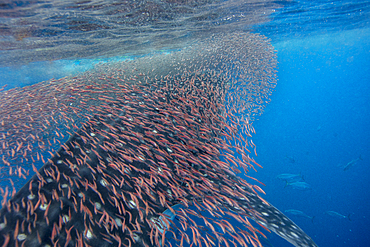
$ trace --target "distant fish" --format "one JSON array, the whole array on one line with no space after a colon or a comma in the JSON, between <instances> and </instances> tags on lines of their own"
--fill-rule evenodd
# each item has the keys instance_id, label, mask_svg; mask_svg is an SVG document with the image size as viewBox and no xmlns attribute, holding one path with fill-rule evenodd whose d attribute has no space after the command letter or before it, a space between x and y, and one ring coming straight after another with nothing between
<instances>
[{"instance_id":1,"label":"distant fish","mask_svg":"<svg viewBox=\"0 0 370 247\"><path fill-rule=\"evenodd\" d=\"M349 216L346 216L334 211L326 211L325 213L333 217L347 219L350 221L351 221L350 216L350 214L347 215Z\"/></svg>"},{"instance_id":2,"label":"distant fish","mask_svg":"<svg viewBox=\"0 0 370 247\"><path fill-rule=\"evenodd\" d=\"M337 166L343 168L344 171L348 170L350 168L354 165L360 160L362 160L361 156L360 154L359 158L351 160L351 161L344 165L341 164Z\"/></svg>"},{"instance_id":3,"label":"distant fish","mask_svg":"<svg viewBox=\"0 0 370 247\"><path fill-rule=\"evenodd\" d=\"M290 156L286 155L285 158L288 159L289 162L291 163L295 163L295 158L292 156Z\"/></svg>"},{"instance_id":4,"label":"distant fish","mask_svg":"<svg viewBox=\"0 0 370 247\"><path fill-rule=\"evenodd\" d=\"M315 216L310 216L301 211L293 209L288 209L290 210L285 210L285 213L288 213L295 216L300 217L307 218L311 220L313 223L313 218L314 220Z\"/></svg>"},{"instance_id":5,"label":"distant fish","mask_svg":"<svg viewBox=\"0 0 370 247\"><path fill-rule=\"evenodd\" d=\"M299 174L281 174L276 177L280 180L281 180L291 183L295 182L299 182L304 181L304 179L303 174L302 176L300 172Z\"/></svg>"},{"instance_id":6,"label":"distant fish","mask_svg":"<svg viewBox=\"0 0 370 247\"><path fill-rule=\"evenodd\" d=\"M285 187L289 187L287 186L294 188L292 189L303 190L308 190L312 189L311 185L305 182L297 182L289 183L291 182L286 182L286 183Z\"/></svg>"}]
</instances>

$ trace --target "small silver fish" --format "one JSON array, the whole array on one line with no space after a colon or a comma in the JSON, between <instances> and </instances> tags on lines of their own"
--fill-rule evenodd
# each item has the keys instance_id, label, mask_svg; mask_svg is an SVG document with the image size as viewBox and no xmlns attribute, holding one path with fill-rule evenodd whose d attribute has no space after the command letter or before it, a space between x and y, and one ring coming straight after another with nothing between
<instances>
[{"instance_id":1,"label":"small silver fish","mask_svg":"<svg viewBox=\"0 0 370 247\"><path fill-rule=\"evenodd\" d=\"M347 215L349 216L346 216L334 211L326 211L325 213L333 217L345 219L347 219L351 221L350 216L350 214Z\"/></svg>"},{"instance_id":2,"label":"small silver fish","mask_svg":"<svg viewBox=\"0 0 370 247\"><path fill-rule=\"evenodd\" d=\"M297 182L289 183L291 182L286 182L286 183L285 187L289 187L287 186L294 188L292 189L303 190L310 190L312 189L311 185L305 182Z\"/></svg>"},{"instance_id":3,"label":"small silver fish","mask_svg":"<svg viewBox=\"0 0 370 247\"><path fill-rule=\"evenodd\" d=\"M288 209L290 210L285 210L285 213L288 213L298 217L308 218L309 219L313 222L313 218L314 220L315 216L310 216L301 211L293 209Z\"/></svg>"},{"instance_id":4,"label":"small silver fish","mask_svg":"<svg viewBox=\"0 0 370 247\"><path fill-rule=\"evenodd\" d=\"M276 177L280 180L281 180L291 183L295 182L299 182L304 181L303 175L300 173L298 174L281 174Z\"/></svg>"},{"instance_id":5,"label":"small silver fish","mask_svg":"<svg viewBox=\"0 0 370 247\"><path fill-rule=\"evenodd\" d=\"M362 160L361 156L360 154L359 158L351 160L351 161L346 164L347 165L342 166L343 170L345 171L352 167L354 165L360 160Z\"/></svg>"}]
</instances>

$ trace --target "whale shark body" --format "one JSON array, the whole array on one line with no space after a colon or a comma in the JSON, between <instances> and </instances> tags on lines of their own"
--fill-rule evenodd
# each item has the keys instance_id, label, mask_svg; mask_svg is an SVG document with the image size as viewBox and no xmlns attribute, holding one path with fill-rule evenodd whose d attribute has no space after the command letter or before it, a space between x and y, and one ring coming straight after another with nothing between
<instances>
[{"instance_id":1,"label":"whale shark body","mask_svg":"<svg viewBox=\"0 0 370 247\"><path fill-rule=\"evenodd\" d=\"M4 204L0 212L0 245L5 246L100 246L186 246L191 245L228 246L232 243L242 246L261 246L258 236L264 235L248 220L251 219L263 228L274 232L294 245L302 247L317 246L310 237L287 217L258 194L262 190L256 185L251 184L234 173L240 169L248 170L256 163L248 154L248 149L232 141L237 138L245 138L244 134L250 136L251 126L234 118L225 100L228 91L237 89L228 87L229 74L210 68L191 72L184 72L154 79L140 71L126 79L124 70L112 74L100 74L87 84L80 86L75 82L68 87L68 96L77 100L68 108L77 111L77 101L86 119L53 154L40 169L34 168L35 175ZM240 226L232 225L230 219L238 221ZM239 45L246 37L239 35ZM213 54L222 56L222 52L215 50ZM225 42L229 45L231 41L227 38ZM22 150L26 144L16 149ZM53 93L62 91L52 89ZM245 128L241 133L238 128ZM220 43L218 39L216 49ZM63 98L67 93L63 91Z\"/></svg>"}]
</instances>

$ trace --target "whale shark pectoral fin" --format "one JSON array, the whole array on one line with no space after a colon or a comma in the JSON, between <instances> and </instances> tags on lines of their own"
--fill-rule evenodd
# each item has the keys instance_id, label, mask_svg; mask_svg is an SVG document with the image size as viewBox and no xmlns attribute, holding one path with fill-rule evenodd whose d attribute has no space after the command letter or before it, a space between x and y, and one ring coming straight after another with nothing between
<instances>
[{"instance_id":1,"label":"whale shark pectoral fin","mask_svg":"<svg viewBox=\"0 0 370 247\"><path fill-rule=\"evenodd\" d=\"M248 206L252 207L259 214L256 216L251 215L251 217L254 221L262 226L267 228L297 247L317 247L314 241L300 228L296 224L280 211L272 205L261 198L257 195L252 192L248 196Z\"/></svg>"},{"instance_id":2,"label":"whale shark pectoral fin","mask_svg":"<svg viewBox=\"0 0 370 247\"><path fill-rule=\"evenodd\" d=\"M313 240L300 228L291 220L276 208L270 204L266 204L262 202L259 209L260 216L263 220L257 218L253 219L258 223L264 226L297 247L317 247Z\"/></svg>"}]
</instances>

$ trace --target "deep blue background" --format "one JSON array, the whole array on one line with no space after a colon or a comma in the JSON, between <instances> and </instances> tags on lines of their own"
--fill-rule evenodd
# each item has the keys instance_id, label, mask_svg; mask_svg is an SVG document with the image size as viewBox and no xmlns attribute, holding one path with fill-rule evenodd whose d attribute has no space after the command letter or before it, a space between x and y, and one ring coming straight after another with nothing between
<instances>
[{"instance_id":1,"label":"deep blue background","mask_svg":"<svg viewBox=\"0 0 370 247\"><path fill-rule=\"evenodd\" d=\"M370 185L370 129L370 29L360 29L310 37L302 39L294 39L273 44L278 52L279 69L278 76L279 80L271 102L264 113L254 124L257 133L253 138L258 154L257 161L265 167L253 176L266 184L264 188L267 194L266 199L282 211L289 209L300 210L311 216L315 216L313 223L308 219L289 216L315 240L319 246L369 246L370 238L368 231L370 227L370 195L369 191ZM300 173L304 174L305 181L312 186L312 190L302 191L284 188L284 183L275 177L282 173ZM346 215L351 214L351 221L333 217L323 213L330 210ZM362 160L346 171L337 165L345 164L361 156ZM274 246L292 246L271 234L270 241ZM294 157L295 163L291 162L287 156Z\"/></svg>"},{"instance_id":2,"label":"deep blue background","mask_svg":"<svg viewBox=\"0 0 370 247\"><path fill-rule=\"evenodd\" d=\"M267 185L263 188L267 194L265 198L282 211L289 209L300 210L311 216L315 216L313 222L305 218L290 217L314 239L319 246L369 246L370 240L370 192L370 140L370 29L365 28L369 18L362 18L369 10L354 4L360 11L348 10L348 5L336 6L328 5L323 1L307 1L308 7L298 7L288 2L285 10L277 12L272 22L254 30L272 38L272 42L277 51L279 64L278 75L278 84L264 113L253 123L257 133L252 138L257 147L257 160L264 168L250 174ZM82 59L78 61L41 62L20 67L0 68L0 87L6 84L10 87L27 85L54 78L59 78L91 68L91 64L99 61ZM284 183L275 177L282 173L301 173L313 190L302 191L284 188ZM273 246L291 246L288 242L272 234L268 234L270 242ZM351 220L332 217L323 213L329 210L351 216ZM346 164L361 155L362 160L346 171L337 166ZM319 12L326 7L327 13ZM294 157L294 163L287 157Z\"/></svg>"}]
</instances>

